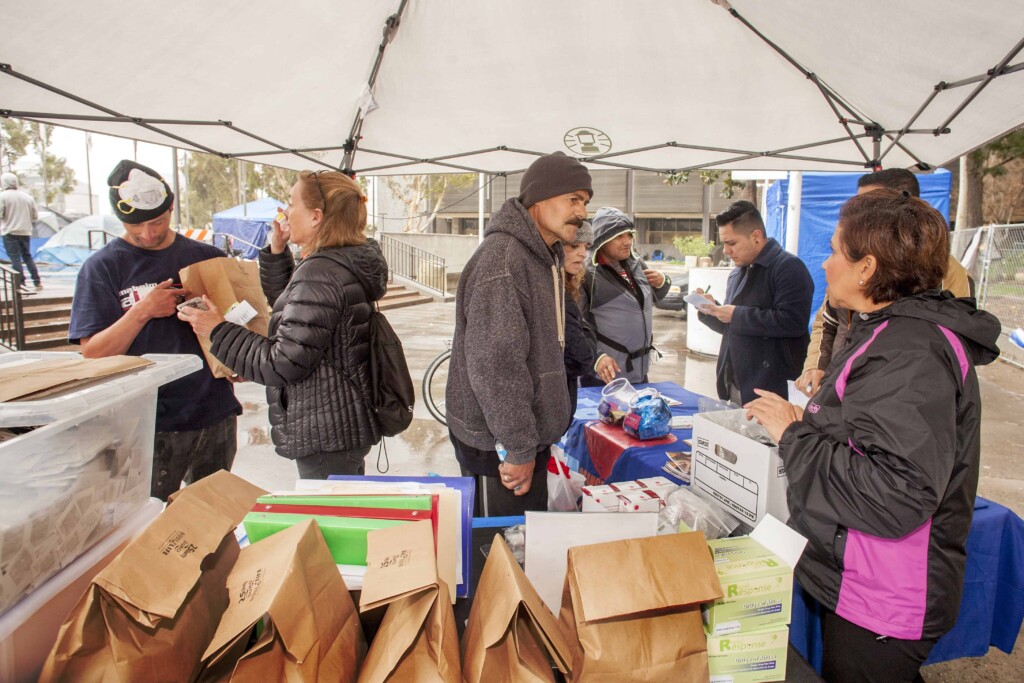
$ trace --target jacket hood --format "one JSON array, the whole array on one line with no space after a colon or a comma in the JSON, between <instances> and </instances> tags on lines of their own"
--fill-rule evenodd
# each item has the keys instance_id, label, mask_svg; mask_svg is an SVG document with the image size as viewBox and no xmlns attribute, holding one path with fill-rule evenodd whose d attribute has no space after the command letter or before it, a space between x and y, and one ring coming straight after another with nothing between
<instances>
[{"instance_id":1,"label":"jacket hood","mask_svg":"<svg viewBox=\"0 0 1024 683\"><path fill-rule=\"evenodd\" d=\"M885 317L896 316L922 319L944 327L957 334L965 343L975 365L985 365L994 361L1000 353L997 344L1001 329L1001 324L998 318L986 311L978 310L973 299L955 297L948 291L933 290L900 299L879 313Z\"/></svg>"},{"instance_id":2,"label":"jacket hood","mask_svg":"<svg viewBox=\"0 0 1024 683\"><path fill-rule=\"evenodd\" d=\"M3 173L0 177L0 190L14 189L18 189L18 180L16 175L12 173Z\"/></svg>"},{"instance_id":3,"label":"jacket hood","mask_svg":"<svg viewBox=\"0 0 1024 683\"><path fill-rule=\"evenodd\" d=\"M502 233L509 235L522 244L533 256L546 265L550 265L554 263L552 251L544 241L537 227L528 211L517 198L508 199L487 224L484 234L485 239L490 235Z\"/></svg>"},{"instance_id":4,"label":"jacket hood","mask_svg":"<svg viewBox=\"0 0 1024 683\"><path fill-rule=\"evenodd\" d=\"M601 207L597 212L592 222L594 234L594 240L591 251L595 260L600 249L608 242L624 232L634 230L635 226L632 220L622 212L617 209L609 207Z\"/></svg>"},{"instance_id":5,"label":"jacket hood","mask_svg":"<svg viewBox=\"0 0 1024 683\"><path fill-rule=\"evenodd\" d=\"M332 247L327 249L341 254L349 265L351 271L363 286L371 301L376 301L383 297L387 290L388 272L388 265L383 256L380 244L370 237L365 244L342 247Z\"/></svg>"}]
</instances>

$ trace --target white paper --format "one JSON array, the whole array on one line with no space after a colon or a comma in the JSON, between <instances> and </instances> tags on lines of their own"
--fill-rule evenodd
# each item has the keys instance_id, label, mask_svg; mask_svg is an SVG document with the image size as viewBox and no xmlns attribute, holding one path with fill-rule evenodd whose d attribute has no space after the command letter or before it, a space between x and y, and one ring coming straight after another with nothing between
<instances>
[{"instance_id":1,"label":"white paper","mask_svg":"<svg viewBox=\"0 0 1024 683\"><path fill-rule=\"evenodd\" d=\"M232 305L224 315L225 320L238 325L243 326L253 319L257 316L257 312L250 303L243 300Z\"/></svg>"},{"instance_id":2,"label":"white paper","mask_svg":"<svg viewBox=\"0 0 1024 683\"><path fill-rule=\"evenodd\" d=\"M685 296L684 299L687 303L699 309L703 306L712 306L714 304L701 294L692 293Z\"/></svg>"},{"instance_id":3,"label":"white paper","mask_svg":"<svg viewBox=\"0 0 1024 683\"><path fill-rule=\"evenodd\" d=\"M788 387L788 398L789 402L801 408L805 407L809 400L809 397L799 390L793 381L787 381Z\"/></svg>"},{"instance_id":4,"label":"white paper","mask_svg":"<svg viewBox=\"0 0 1024 683\"><path fill-rule=\"evenodd\" d=\"M795 567L807 543L807 539L770 514L766 514L749 536L778 556L791 568Z\"/></svg>"},{"instance_id":5,"label":"white paper","mask_svg":"<svg viewBox=\"0 0 1024 683\"><path fill-rule=\"evenodd\" d=\"M637 538L654 537L657 533L658 513L642 512L627 514L603 512L582 513L534 512L527 511L525 516L526 522L526 575L548 607L556 614L559 610L567 566L567 553L570 547Z\"/></svg>"}]
</instances>

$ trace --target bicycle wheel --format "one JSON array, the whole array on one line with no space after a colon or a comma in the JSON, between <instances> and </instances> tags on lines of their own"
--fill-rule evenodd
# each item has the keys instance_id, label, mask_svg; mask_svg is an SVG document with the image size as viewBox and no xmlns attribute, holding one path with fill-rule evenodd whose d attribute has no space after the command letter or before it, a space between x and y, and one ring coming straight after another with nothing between
<instances>
[{"instance_id":1,"label":"bicycle wheel","mask_svg":"<svg viewBox=\"0 0 1024 683\"><path fill-rule=\"evenodd\" d=\"M447 425L445 409L445 393L448 375L448 368L451 351L449 348L437 356L429 365L424 376L422 386L422 396L425 404L431 416L442 424Z\"/></svg>"}]
</instances>

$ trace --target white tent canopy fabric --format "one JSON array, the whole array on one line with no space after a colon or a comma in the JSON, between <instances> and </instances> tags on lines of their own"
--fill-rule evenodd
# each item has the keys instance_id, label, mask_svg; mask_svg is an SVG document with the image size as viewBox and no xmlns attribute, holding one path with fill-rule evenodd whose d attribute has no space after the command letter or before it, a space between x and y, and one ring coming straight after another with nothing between
<instances>
[{"instance_id":1,"label":"white tent canopy fabric","mask_svg":"<svg viewBox=\"0 0 1024 683\"><path fill-rule=\"evenodd\" d=\"M341 168L364 174L470 171L501 173L524 169L536 155L560 149L583 159L593 168L795 170L854 170L871 166L927 168L947 162L1024 124L1024 43L1019 0L970 3L959 0L816 0L642 0L516 0L324 0L298 3L258 0L242 3L134 3L130 9L102 0L11 4L3 11L8 30L0 47L0 114L294 168Z\"/></svg>"}]
</instances>

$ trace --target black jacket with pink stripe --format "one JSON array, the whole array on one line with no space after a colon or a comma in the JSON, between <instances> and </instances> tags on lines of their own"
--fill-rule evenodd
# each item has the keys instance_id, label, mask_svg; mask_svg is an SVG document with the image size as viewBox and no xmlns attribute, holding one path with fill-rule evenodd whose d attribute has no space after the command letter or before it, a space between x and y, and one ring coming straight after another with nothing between
<instances>
[{"instance_id":1,"label":"black jacket with pink stripe","mask_svg":"<svg viewBox=\"0 0 1024 683\"><path fill-rule=\"evenodd\" d=\"M802 586L823 604L847 620L880 635L910 640L938 638L955 624L960 602L965 564L965 544L971 523L979 471L981 404L975 366L992 362L998 355L999 320L975 307L973 299L956 299L948 292L932 291L899 300L884 309L870 314L856 314L845 347L835 355L824 383L808 404L802 420L788 427L779 443L789 480L790 525L810 540L795 572Z\"/></svg>"}]
</instances>

